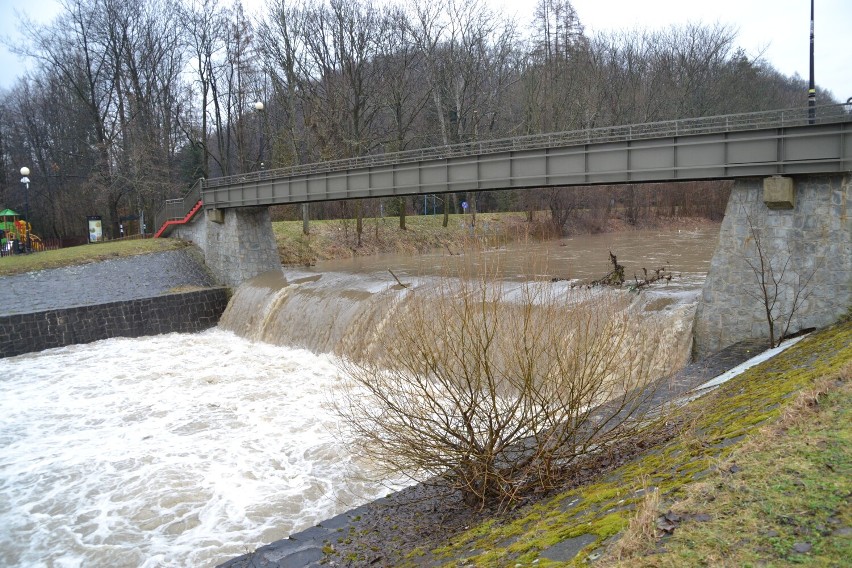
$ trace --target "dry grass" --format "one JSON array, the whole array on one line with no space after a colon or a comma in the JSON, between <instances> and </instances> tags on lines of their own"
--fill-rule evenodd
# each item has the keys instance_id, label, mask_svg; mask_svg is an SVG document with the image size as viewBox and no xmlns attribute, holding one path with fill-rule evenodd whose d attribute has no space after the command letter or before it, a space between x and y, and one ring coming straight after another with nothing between
<instances>
[{"instance_id":1,"label":"dry grass","mask_svg":"<svg viewBox=\"0 0 852 568\"><path fill-rule=\"evenodd\" d=\"M684 494L671 505L671 510L685 517L700 511L712 518L711 522L684 522L660 548L662 553L648 555L660 542L655 539L648 540L648 531L653 529L653 521L642 506L619 542L611 548L607 561L616 566L668 566L691 565L692 561L715 566L780 565L796 564L838 566L837 558L850 558L852 544L837 531L847 530L852 519L848 505L850 482L849 422L852 362L848 362L837 372L817 379L787 403L776 421L761 428L724 458L714 461L716 476L686 486Z\"/></svg>"},{"instance_id":2,"label":"dry grass","mask_svg":"<svg viewBox=\"0 0 852 568\"><path fill-rule=\"evenodd\" d=\"M628 526L619 539L613 546L610 552L610 557L619 560L625 560L647 552L653 548L658 537L657 520L660 514L661 500L660 493L657 487L649 487L649 482L647 476L642 477L642 488L645 496L636 509L636 513L630 520Z\"/></svg>"},{"instance_id":3,"label":"dry grass","mask_svg":"<svg viewBox=\"0 0 852 568\"><path fill-rule=\"evenodd\" d=\"M759 430L755 435L748 438L733 455L717 463L716 469L723 472L729 471L739 457L767 450L777 446L779 438L787 434L790 429L800 427L815 415L820 409L820 402L830 392L837 389L844 383L849 384L852 377L852 361L839 370L837 374L818 378L811 386L800 391L792 401L784 407L777 421Z\"/></svg>"}]
</instances>

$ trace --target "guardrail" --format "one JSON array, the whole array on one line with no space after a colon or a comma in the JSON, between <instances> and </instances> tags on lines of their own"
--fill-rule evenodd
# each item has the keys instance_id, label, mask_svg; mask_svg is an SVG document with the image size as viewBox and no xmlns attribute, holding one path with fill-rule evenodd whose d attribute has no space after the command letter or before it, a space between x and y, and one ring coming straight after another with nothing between
<instances>
[{"instance_id":1,"label":"guardrail","mask_svg":"<svg viewBox=\"0 0 852 568\"><path fill-rule=\"evenodd\" d=\"M181 219L190 211L201 198L202 189L205 184L205 180L201 178L180 198L166 200L155 215L155 227L158 229L164 225L167 221Z\"/></svg>"},{"instance_id":2,"label":"guardrail","mask_svg":"<svg viewBox=\"0 0 852 568\"><path fill-rule=\"evenodd\" d=\"M809 116L812 109L800 108L674 120L633 125L614 126L465 143L307 164L228 176L207 180L204 184L205 188L214 188L233 184L310 174L342 171L373 166L385 166L408 162L537 149L549 147L594 143L617 142L662 137L707 134L734 131L739 131L852 121L852 104L818 106L814 110L814 117Z\"/></svg>"}]
</instances>

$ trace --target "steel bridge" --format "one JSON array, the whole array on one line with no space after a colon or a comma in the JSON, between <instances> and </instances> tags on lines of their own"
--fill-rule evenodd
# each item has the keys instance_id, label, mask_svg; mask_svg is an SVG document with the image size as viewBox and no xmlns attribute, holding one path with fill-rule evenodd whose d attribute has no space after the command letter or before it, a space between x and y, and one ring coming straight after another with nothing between
<instances>
[{"instance_id":1,"label":"steel bridge","mask_svg":"<svg viewBox=\"0 0 852 568\"><path fill-rule=\"evenodd\" d=\"M156 216L159 236L171 224L187 221L197 209L220 209L333 200L491 190L586 185L764 177L774 175L825 174L852 171L852 104L817 107L814 116L805 108L675 120L482 141L308 164L198 181L182 198L166 201Z\"/></svg>"}]
</instances>

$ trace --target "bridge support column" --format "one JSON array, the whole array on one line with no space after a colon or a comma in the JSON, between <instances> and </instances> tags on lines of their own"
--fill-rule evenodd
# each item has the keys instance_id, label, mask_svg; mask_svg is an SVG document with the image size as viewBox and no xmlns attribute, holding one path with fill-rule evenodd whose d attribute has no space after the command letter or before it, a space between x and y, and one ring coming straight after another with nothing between
<instances>
[{"instance_id":1,"label":"bridge support column","mask_svg":"<svg viewBox=\"0 0 852 568\"><path fill-rule=\"evenodd\" d=\"M234 287L247 280L262 273L281 268L276 242L274 236L268 207L247 207L243 208L206 210L205 215L197 215L191 224L178 226L173 232L173 236L191 241L197 244L204 253L206 263L219 283Z\"/></svg>"},{"instance_id":2,"label":"bridge support column","mask_svg":"<svg viewBox=\"0 0 852 568\"><path fill-rule=\"evenodd\" d=\"M776 341L791 318L788 333L811 327L825 326L835 321L851 307L852 299L852 176L847 174L740 180L734 184L722 225L719 240L696 312L694 331L694 355L699 358L743 339L769 338L769 325L766 312L767 304L771 305Z\"/></svg>"}]
</instances>

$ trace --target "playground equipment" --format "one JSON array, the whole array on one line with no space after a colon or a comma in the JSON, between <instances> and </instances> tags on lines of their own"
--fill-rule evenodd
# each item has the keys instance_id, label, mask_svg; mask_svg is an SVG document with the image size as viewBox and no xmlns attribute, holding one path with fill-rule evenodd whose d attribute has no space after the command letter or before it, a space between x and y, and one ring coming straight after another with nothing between
<instances>
[{"instance_id":1,"label":"playground equipment","mask_svg":"<svg viewBox=\"0 0 852 568\"><path fill-rule=\"evenodd\" d=\"M10 209L6 209L0 212L0 252L2 255L13 254L25 251L28 245L31 251L40 251L44 250L44 244L41 238L31 232L31 225L26 221L19 219L20 215Z\"/></svg>"}]
</instances>

